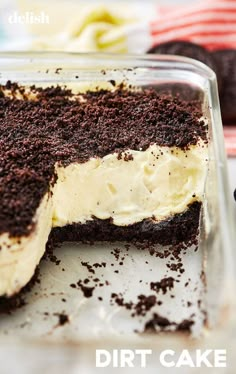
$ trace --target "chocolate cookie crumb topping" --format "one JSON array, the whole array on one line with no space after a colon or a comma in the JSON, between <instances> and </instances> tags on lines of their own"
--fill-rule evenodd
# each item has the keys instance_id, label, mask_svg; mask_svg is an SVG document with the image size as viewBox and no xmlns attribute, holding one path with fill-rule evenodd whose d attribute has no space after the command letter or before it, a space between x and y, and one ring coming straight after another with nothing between
<instances>
[{"instance_id":1,"label":"chocolate cookie crumb topping","mask_svg":"<svg viewBox=\"0 0 236 374\"><path fill-rule=\"evenodd\" d=\"M128 150L146 150L151 144L155 143L161 146L176 146L184 149L198 142L199 138L207 141L207 129L204 122L199 120L202 114L196 102L185 102L176 97L165 95L160 95L153 89L144 89L133 92L119 87L113 91L100 90L83 94L83 100L65 88L57 87L41 88L31 87L33 98L26 94L26 89L8 81L5 86L0 86L0 181L1 185L0 204L0 233L8 232L12 236L28 235L34 226L33 218L42 198L56 179L54 168L56 163L66 166L73 162L86 162L92 157L101 157L115 152L119 154ZM132 161L132 157L127 153L123 156L127 162ZM6 90L12 92L10 97L6 95ZM17 98L20 91L22 98Z\"/></svg>"}]
</instances>

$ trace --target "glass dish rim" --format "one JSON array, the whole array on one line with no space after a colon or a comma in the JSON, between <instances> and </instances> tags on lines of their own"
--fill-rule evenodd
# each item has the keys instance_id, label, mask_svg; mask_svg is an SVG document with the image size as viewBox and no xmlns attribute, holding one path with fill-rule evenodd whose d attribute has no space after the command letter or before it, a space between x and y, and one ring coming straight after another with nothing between
<instances>
[{"instance_id":1,"label":"glass dish rim","mask_svg":"<svg viewBox=\"0 0 236 374\"><path fill-rule=\"evenodd\" d=\"M110 71L117 63L117 68L126 70L125 63L130 68L152 68L154 69L159 67L168 70L172 70L178 74L178 71L187 71L201 77L205 82L204 91L208 98L212 127L213 144L218 177L220 195L225 221L223 225L223 229L226 234L226 244L230 251L233 259L233 244L236 236L234 231L233 224L234 215L230 197L229 181L227 168L223 129L220 111L220 106L217 85L217 78L215 72L209 67L203 63L194 59L186 57L174 55L154 54L129 54L93 52L68 52L56 51L52 52L48 51L10 51L6 52L0 52L0 68L2 71L22 69L27 71L27 66L17 65L17 62L26 62L32 65L38 61L42 61L59 65L61 64L77 62L80 58L82 62L89 62L94 63L94 68L98 69L97 63L108 61ZM60 75L56 75L59 82L60 80ZM229 261L229 266L232 266L232 261ZM104 70L109 67L105 64ZM187 78L185 83L190 84ZM43 77L38 81L44 81ZM11 65L5 64L10 61ZM82 67L79 63L78 69ZM14 69L13 64L16 64Z\"/></svg>"},{"instance_id":2,"label":"glass dish rim","mask_svg":"<svg viewBox=\"0 0 236 374\"><path fill-rule=\"evenodd\" d=\"M13 69L12 64L16 63L15 71L18 69L17 62L26 62L34 64L38 61L42 61L56 64L61 62L62 64L75 62L81 59L81 62L90 61L96 65L98 63L108 61L110 65L109 70L116 64L122 63L121 68L125 69L124 64L126 63L134 68L146 67L147 68L163 68L178 72L179 70L183 71L185 70L196 74L205 80L207 87L206 93L208 97L212 121L213 140L215 151L217 166L221 165L220 172L221 176L220 178L222 194L222 199L232 221L233 211L230 206L229 184L228 180L225 149L224 144L223 129L220 111L220 106L217 85L217 80L215 72L209 67L202 62L186 57L173 55L155 54L130 54L108 53L86 52L82 53L74 52L64 52L58 51L54 52L46 51L21 51L17 52L12 51L8 52L0 52L0 70L7 71L11 67L5 63L10 62ZM234 233L233 227L230 228L232 238L231 243L233 243ZM21 69L27 70L27 67L21 65ZM57 75L58 80L60 81L60 75ZM81 68L80 64L77 69ZM108 68L105 65L104 69ZM43 81L43 76L41 80Z\"/></svg>"},{"instance_id":3,"label":"glass dish rim","mask_svg":"<svg viewBox=\"0 0 236 374\"><path fill-rule=\"evenodd\" d=\"M69 57L74 59L79 57L91 59L97 59L104 60L108 58L112 58L116 60L130 61L149 62L157 63L159 62L170 63L185 64L193 67L197 69L197 72L200 76L200 73L205 74L205 78L211 80L216 79L216 75L214 71L204 63L199 61L192 58L182 56L178 55L150 54L124 54L114 53L80 52L64 52L60 51L56 52L44 51L10 51L6 52L0 52L0 63L3 58L16 59L16 60L25 58L34 59L47 59L52 58L59 59L64 57L68 58Z\"/></svg>"},{"instance_id":4,"label":"glass dish rim","mask_svg":"<svg viewBox=\"0 0 236 374\"><path fill-rule=\"evenodd\" d=\"M33 64L37 60L41 60L50 61L51 57L54 62L58 61L58 63L68 61L71 59L76 60L81 57L85 61L89 59L96 63L105 59L111 59L114 64L119 61L123 62L128 61L133 64L133 67L150 67L154 68L163 65L168 69L173 68L177 73L179 68L183 70L187 68L195 70L195 73L204 78L209 83L209 88L206 93L208 97L211 108L213 139L213 145L215 149L216 163L219 174L218 181L220 185L221 196L219 198L224 206L223 209L225 213L228 213L228 216L223 224L227 233L230 234L231 225L233 229L233 223L230 219L232 209L229 202L230 194L229 196L228 180L226 167L226 157L223 142L223 130L219 107L219 100L215 73L211 69L201 62L186 57L167 55L129 55L93 53L79 53L45 52L0 52L0 69L6 60L11 59L13 64L14 63L20 60L26 60ZM232 254L233 247L233 239L232 235L229 235L228 245L227 246ZM227 223L229 223L229 227L225 227ZM6 64L6 71L8 70L8 66ZM58 77L58 81L60 81L60 74ZM15 71L19 68L16 66ZM228 256L229 260L232 256ZM232 260L230 264L232 267Z\"/></svg>"}]
</instances>

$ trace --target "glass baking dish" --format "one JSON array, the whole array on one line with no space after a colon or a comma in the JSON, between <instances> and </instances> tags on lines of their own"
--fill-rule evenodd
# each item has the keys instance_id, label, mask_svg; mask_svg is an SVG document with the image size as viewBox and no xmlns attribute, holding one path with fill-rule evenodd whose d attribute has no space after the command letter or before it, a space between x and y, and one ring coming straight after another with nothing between
<instances>
[{"instance_id":1,"label":"glass baking dish","mask_svg":"<svg viewBox=\"0 0 236 374\"><path fill-rule=\"evenodd\" d=\"M161 92L178 94L186 100L199 99L209 123L209 169L205 189L204 210L201 221L199 251L193 252L190 248L182 258L185 271L176 287L171 293L160 295L160 300L165 301L157 309L158 313L177 323L193 316L195 324L192 335L178 333L142 334L145 318L132 318L128 310L111 304L107 293L124 291L127 299L131 300L141 293L147 292L146 282L153 280L153 274L159 279L171 274L167 269L165 260L151 256L149 252L131 248L128 254L123 243L98 243L92 246L84 244L66 244L54 251L59 262L58 266L49 261L40 261L40 280L25 297L26 304L8 315L2 314L0 322L0 351L6 358L13 350L19 358L15 360L15 365L26 365L19 359L30 350L39 370L42 354L48 365L59 357L66 369L79 364L91 371L95 368L94 363L95 351L98 347L105 349L134 347L155 349L159 351L165 348L180 350L187 347L191 342L191 347L216 346L231 348L230 332L233 325L232 318L234 285L233 246L234 239L233 214L230 202L222 126L215 73L203 64L190 59L171 56L128 56L89 54L8 53L0 55L0 84L10 80L25 85L67 85L82 91L99 87L106 88L111 86L111 82L125 82L133 86L152 87ZM88 269L80 265L82 261L93 263L101 262L104 258L110 266L96 270L96 274L102 281L103 285L93 297L88 299L70 287L79 277L84 278L90 275ZM113 254L119 245L119 256L125 258L124 266L119 267ZM63 315L69 316L69 322L60 325L57 318ZM157 363L154 358L150 362L150 367L157 368ZM46 350L50 350L50 357L45 354ZM139 282L141 273L143 282Z\"/></svg>"}]
</instances>

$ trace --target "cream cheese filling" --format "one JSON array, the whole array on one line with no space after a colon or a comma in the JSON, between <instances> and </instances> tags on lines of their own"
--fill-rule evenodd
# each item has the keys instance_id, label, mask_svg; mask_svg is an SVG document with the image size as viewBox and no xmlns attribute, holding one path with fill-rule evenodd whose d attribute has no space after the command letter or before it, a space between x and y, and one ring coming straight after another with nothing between
<instances>
[{"instance_id":1,"label":"cream cheese filling","mask_svg":"<svg viewBox=\"0 0 236 374\"><path fill-rule=\"evenodd\" d=\"M20 291L23 286L27 284L33 275L38 264L45 251L46 243L51 230L52 216L52 201L47 193L41 202L35 216L35 228L31 235L23 237L11 237L6 233L0 236L0 244L1 248L0 253L0 296L5 295L10 296Z\"/></svg>"},{"instance_id":2,"label":"cream cheese filling","mask_svg":"<svg viewBox=\"0 0 236 374\"><path fill-rule=\"evenodd\" d=\"M55 171L58 179L53 187L50 195L47 193L42 200L34 218L35 224L35 229L29 236L20 238L12 238L6 233L0 236L0 294L9 296L19 291L30 279L33 275L36 267L45 251L46 244L51 228L76 223L84 223L94 218L103 219L112 218L114 225L124 226L139 222L147 218L151 218L158 222L167 218L174 214L183 212L193 201L203 201L205 183L208 167L208 147L200 140L197 145L190 146L188 150L184 151L176 147L164 147L152 145L145 151L138 151L128 150L119 157L116 153L108 155L102 158L92 158L84 163L73 163L66 167L55 164ZM125 162L125 154L131 158Z\"/></svg>"},{"instance_id":3,"label":"cream cheese filling","mask_svg":"<svg viewBox=\"0 0 236 374\"><path fill-rule=\"evenodd\" d=\"M132 156L132 160L126 161L118 158L116 153L108 155L102 158L93 158L82 164L74 163L65 168L56 165L57 182L53 190L53 227L62 226L76 222L84 223L94 217L101 219L112 218L114 224L121 226L132 224L154 216L157 221L167 218L171 215L184 211L189 203L202 199L206 170L207 148L201 143L196 146L191 146L187 152L175 147L164 147L153 145L143 152L130 150L125 153Z\"/></svg>"}]
</instances>

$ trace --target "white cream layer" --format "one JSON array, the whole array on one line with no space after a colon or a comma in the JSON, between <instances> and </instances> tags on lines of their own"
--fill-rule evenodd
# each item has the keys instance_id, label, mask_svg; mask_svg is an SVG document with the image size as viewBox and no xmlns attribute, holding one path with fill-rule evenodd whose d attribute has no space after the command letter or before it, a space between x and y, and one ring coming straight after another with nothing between
<instances>
[{"instance_id":1,"label":"white cream layer","mask_svg":"<svg viewBox=\"0 0 236 374\"><path fill-rule=\"evenodd\" d=\"M62 226L76 222L84 223L94 216L100 219L112 218L115 225L123 226L135 223L154 216L158 221L166 218L173 214L183 212L189 203L202 198L206 170L207 148L202 145L197 147L193 145L187 153L175 147L170 148L152 145L145 152L137 151L130 151L126 153L132 155L133 160L128 161L118 160L117 154L108 155L102 158L94 158L83 164L74 163L65 168L61 167L56 167L58 179L53 191L53 226Z\"/></svg>"},{"instance_id":2,"label":"white cream layer","mask_svg":"<svg viewBox=\"0 0 236 374\"><path fill-rule=\"evenodd\" d=\"M42 201L34 217L36 224L35 229L30 236L19 238L9 238L7 233L0 236L0 291L0 295L11 295L19 291L31 278L45 250L45 247L51 228L74 223L84 223L94 217L101 219L112 218L115 225L123 226L139 222L146 218L153 218L157 221L163 220L174 214L183 212L191 202L203 200L205 182L208 166L208 146L201 142L195 146L191 146L187 152L175 147L162 147L155 145L150 146L146 151L127 151L126 155L132 155L132 160L124 161L124 153L122 159L118 159L117 154L108 155L102 158L93 158L83 164L73 163L66 167L55 165L55 169L57 176L57 181L52 190L52 194L47 194Z\"/></svg>"}]
</instances>

